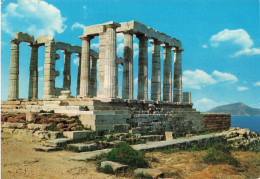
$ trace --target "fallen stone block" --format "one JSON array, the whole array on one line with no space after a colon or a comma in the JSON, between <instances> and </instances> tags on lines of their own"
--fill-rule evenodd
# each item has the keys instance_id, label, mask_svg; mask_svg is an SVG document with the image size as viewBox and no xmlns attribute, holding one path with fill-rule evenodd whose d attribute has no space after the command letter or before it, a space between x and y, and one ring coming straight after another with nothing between
<instances>
[{"instance_id":1,"label":"fallen stone block","mask_svg":"<svg viewBox=\"0 0 260 179\"><path fill-rule=\"evenodd\" d=\"M160 178L158 177L163 177L164 175L162 171L156 169L146 168L139 168L135 170L134 169L134 174L135 176L140 175L144 175L149 176L155 179Z\"/></svg>"},{"instance_id":2,"label":"fallen stone block","mask_svg":"<svg viewBox=\"0 0 260 179\"><path fill-rule=\"evenodd\" d=\"M50 137L49 133L46 131L35 131L33 134L33 136L38 137L41 139L49 139Z\"/></svg>"},{"instance_id":3,"label":"fallen stone block","mask_svg":"<svg viewBox=\"0 0 260 179\"><path fill-rule=\"evenodd\" d=\"M140 137L142 138L140 139L143 139L147 141L161 141L162 140L164 136L162 135L145 135Z\"/></svg>"},{"instance_id":4,"label":"fallen stone block","mask_svg":"<svg viewBox=\"0 0 260 179\"><path fill-rule=\"evenodd\" d=\"M104 149L102 150L98 150L94 151L86 152L79 153L73 156L69 157L69 160L83 161L95 159L98 156L104 153L107 153L111 151L113 149Z\"/></svg>"},{"instance_id":5,"label":"fallen stone block","mask_svg":"<svg viewBox=\"0 0 260 179\"><path fill-rule=\"evenodd\" d=\"M165 132L165 137L166 141L171 140L173 140L173 132Z\"/></svg>"},{"instance_id":6,"label":"fallen stone block","mask_svg":"<svg viewBox=\"0 0 260 179\"><path fill-rule=\"evenodd\" d=\"M28 126L28 130L41 130L42 131L47 130L50 125L46 124L37 124L32 123L28 124L27 128Z\"/></svg>"},{"instance_id":7,"label":"fallen stone block","mask_svg":"<svg viewBox=\"0 0 260 179\"><path fill-rule=\"evenodd\" d=\"M37 151L45 152L58 151L62 149L58 147L50 147L42 146L40 147L36 147L34 148L36 152Z\"/></svg>"},{"instance_id":8,"label":"fallen stone block","mask_svg":"<svg viewBox=\"0 0 260 179\"><path fill-rule=\"evenodd\" d=\"M110 161L103 161L105 162L101 162L101 168L103 168L107 165L110 165L112 168L114 172L122 171L123 170L127 168L129 166L127 165L123 165L119 163Z\"/></svg>"},{"instance_id":9,"label":"fallen stone block","mask_svg":"<svg viewBox=\"0 0 260 179\"><path fill-rule=\"evenodd\" d=\"M63 132L63 135L70 139L77 140L84 139L89 140L93 139L94 135L93 131L87 130L83 131L69 131Z\"/></svg>"},{"instance_id":10,"label":"fallen stone block","mask_svg":"<svg viewBox=\"0 0 260 179\"><path fill-rule=\"evenodd\" d=\"M96 143L86 144L82 143L79 143L75 144L69 144L68 147L72 149L73 151L73 149L78 152L83 152L97 150L98 148L97 144Z\"/></svg>"},{"instance_id":11,"label":"fallen stone block","mask_svg":"<svg viewBox=\"0 0 260 179\"><path fill-rule=\"evenodd\" d=\"M26 124L24 123L16 123L4 122L2 126L2 128L7 128L18 129L22 129L26 128Z\"/></svg>"},{"instance_id":12,"label":"fallen stone block","mask_svg":"<svg viewBox=\"0 0 260 179\"><path fill-rule=\"evenodd\" d=\"M59 139L55 139L49 140L45 142L45 146L60 147L62 147L73 141L72 139L64 138L57 138Z\"/></svg>"}]
</instances>

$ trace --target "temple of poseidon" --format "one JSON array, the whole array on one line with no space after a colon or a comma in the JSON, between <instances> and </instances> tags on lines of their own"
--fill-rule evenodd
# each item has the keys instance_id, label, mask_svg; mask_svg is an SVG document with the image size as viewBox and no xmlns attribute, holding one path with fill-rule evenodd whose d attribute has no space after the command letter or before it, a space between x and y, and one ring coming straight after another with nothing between
<instances>
[{"instance_id":1,"label":"temple of poseidon","mask_svg":"<svg viewBox=\"0 0 260 179\"><path fill-rule=\"evenodd\" d=\"M85 27L83 35L79 37L82 41L82 47L54 40L52 36L40 36L36 39L31 35L20 32L16 32L12 40L9 81L8 101L3 101L1 108L4 113L23 113L27 114L44 112L48 113L50 111L70 116L77 116L81 122L85 127L95 131L120 131L145 134L162 133L166 131L170 131L174 133L194 133L209 129L222 128L227 128L230 124L230 116L213 114L204 115L192 108L191 97L191 92L182 92L182 54L183 50L181 41L149 27L136 21L118 23L111 21L106 23L95 25ZM26 41L31 48L28 99L19 99L19 73L23 70L28 69L19 69L19 44ZM38 48L45 45L44 71L43 92L42 100L38 98ZM55 69L55 62L60 59L60 55L55 52L63 49L64 57L63 88L55 88L55 78L60 75ZM71 86L71 53L76 53L79 58L77 78L77 87ZM151 100L148 100L148 43L152 44ZM118 57L116 53L116 33L124 33L124 48L123 57ZM133 66L133 34L139 39L139 47L138 66ZM123 67L122 97L118 98L118 66L120 63ZM134 95L133 74L134 68L138 68L138 90L137 99L134 99ZM95 36L99 36L99 52L90 49L91 41ZM163 60L163 69L161 69L160 50L160 46L162 46L164 55ZM76 88L77 94L75 97L71 95L71 88ZM161 71L163 71L163 79L161 76ZM214 120L223 122L215 123ZM174 69L172 69L172 63L174 63ZM161 92L161 84L164 88Z\"/></svg>"}]
</instances>

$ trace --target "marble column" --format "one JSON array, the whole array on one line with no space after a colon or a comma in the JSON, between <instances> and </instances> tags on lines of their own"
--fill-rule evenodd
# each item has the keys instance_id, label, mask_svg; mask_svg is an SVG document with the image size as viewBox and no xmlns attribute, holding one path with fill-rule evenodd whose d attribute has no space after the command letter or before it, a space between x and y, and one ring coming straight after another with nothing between
<instances>
[{"instance_id":1,"label":"marble column","mask_svg":"<svg viewBox=\"0 0 260 179\"><path fill-rule=\"evenodd\" d=\"M164 49L164 64L163 75L164 73L163 80L163 101L172 101L172 60L171 49L172 47L167 44L163 44L165 45L162 45Z\"/></svg>"},{"instance_id":2,"label":"marble column","mask_svg":"<svg viewBox=\"0 0 260 179\"><path fill-rule=\"evenodd\" d=\"M147 45L148 39L149 38L142 34L139 34L135 36L139 39L139 49L138 74L138 94L137 98L139 99L148 100L148 43Z\"/></svg>"},{"instance_id":3,"label":"marble column","mask_svg":"<svg viewBox=\"0 0 260 179\"><path fill-rule=\"evenodd\" d=\"M81 67L80 84L80 96L83 97L89 97L90 93L89 89L89 85L90 67L90 42L92 38L93 40L93 36L89 36L85 37L81 37L82 41L82 46L81 63Z\"/></svg>"},{"instance_id":4,"label":"marble column","mask_svg":"<svg viewBox=\"0 0 260 179\"><path fill-rule=\"evenodd\" d=\"M157 101L161 101L161 70L160 53L160 44L161 44L158 40L154 39L155 40L150 40L151 44L152 42L152 70L151 87L151 100Z\"/></svg>"},{"instance_id":5,"label":"marble column","mask_svg":"<svg viewBox=\"0 0 260 179\"><path fill-rule=\"evenodd\" d=\"M119 66L118 68L119 64L117 63L116 62L115 75L115 88L116 92L114 93L116 93L116 97L118 97L118 70Z\"/></svg>"},{"instance_id":6,"label":"marble column","mask_svg":"<svg viewBox=\"0 0 260 179\"><path fill-rule=\"evenodd\" d=\"M45 43L45 51L44 70L44 75L43 94L43 99L47 99L54 98L56 95L55 83L55 79L58 73L58 70L56 73L55 69L56 51L57 49L54 41L49 41Z\"/></svg>"},{"instance_id":7,"label":"marble column","mask_svg":"<svg viewBox=\"0 0 260 179\"><path fill-rule=\"evenodd\" d=\"M182 59L181 52L184 50L180 48L176 48L173 50L175 54L174 55L174 98L174 102L181 103L182 101Z\"/></svg>"},{"instance_id":8,"label":"marble column","mask_svg":"<svg viewBox=\"0 0 260 179\"><path fill-rule=\"evenodd\" d=\"M16 39L12 39L11 42L11 53L10 68L9 83L8 100L15 100L19 98L19 45L20 41Z\"/></svg>"},{"instance_id":9,"label":"marble column","mask_svg":"<svg viewBox=\"0 0 260 179\"><path fill-rule=\"evenodd\" d=\"M29 45L31 48L30 66L30 71L29 86L29 90L28 99L38 99L38 51L39 45L35 44L29 43Z\"/></svg>"},{"instance_id":10,"label":"marble column","mask_svg":"<svg viewBox=\"0 0 260 179\"><path fill-rule=\"evenodd\" d=\"M124 35L124 59L123 76L122 94L122 98L125 99L133 99L133 34L129 32L125 32Z\"/></svg>"},{"instance_id":11,"label":"marble column","mask_svg":"<svg viewBox=\"0 0 260 179\"><path fill-rule=\"evenodd\" d=\"M116 92L116 66L117 68L116 61L116 28L120 26L121 25L114 22L110 22L112 23L110 24L105 25L105 31L99 35L99 86L98 97L103 98L109 99L117 97Z\"/></svg>"},{"instance_id":12,"label":"marble column","mask_svg":"<svg viewBox=\"0 0 260 179\"><path fill-rule=\"evenodd\" d=\"M78 66L77 81L77 95L79 95L80 89L80 81L81 67L81 53L77 53L76 55L78 58L79 59Z\"/></svg>"},{"instance_id":13,"label":"marble column","mask_svg":"<svg viewBox=\"0 0 260 179\"><path fill-rule=\"evenodd\" d=\"M97 94L97 60L94 56L90 56L91 62L90 78L90 89L91 91L90 95L91 97L95 97Z\"/></svg>"},{"instance_id":14,"label":"marble column","mask_svg":"<svg viewBox=\"0 0 260 179\"><path fill-rule=\"evenodd\" d=\"M64 56L64 63L63 78L63 90L69 90L70 92L71 84L71 55L72 53L65 50L64 52L63 50Z\"/></svg>"}]
</instances>

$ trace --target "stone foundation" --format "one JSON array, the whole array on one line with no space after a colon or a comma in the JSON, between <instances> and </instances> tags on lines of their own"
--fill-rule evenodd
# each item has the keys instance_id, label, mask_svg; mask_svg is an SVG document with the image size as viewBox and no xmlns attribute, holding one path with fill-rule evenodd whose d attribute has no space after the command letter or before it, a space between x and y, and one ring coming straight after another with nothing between
<instances>
[{"instance_id":1,"label":"stone foundation","mask_svg":"<svg viewBox=\"0 0 260 179\"><path fill-rule=\"evenodd\" d=\"M231 125L231 115L229 114L203 114L203 121L205 125L205 130L219 130L228 129Z\"/></svg>"}]
</instances>

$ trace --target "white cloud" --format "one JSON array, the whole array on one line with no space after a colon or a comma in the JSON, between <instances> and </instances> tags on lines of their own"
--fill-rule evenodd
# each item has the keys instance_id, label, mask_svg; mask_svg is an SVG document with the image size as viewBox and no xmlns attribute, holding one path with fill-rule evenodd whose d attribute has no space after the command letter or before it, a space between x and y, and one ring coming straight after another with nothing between
<instances>
[{"instance_id":1,"label":"white cloud","mask_svg":"<svg viewBox=\"0 0 260 179\"><path fill-rule=\"evenodd\" d=\"M215 76L218 81L229 81L233 83L237 82L238 80L236 76L229 73L223 73L216 70L214 71L213 71L212 75Z\"/></svg>"},{"instance_id":2,"label":"white cloud","mask_svg":"<svg viewBox=\"0 0 260 179\"><path fill-rule=\"evenodd\" d=\"M201 87L207 85L215 84L218 82L212 78L212 76L201 70L198 69L194 71L187 70L183 72L183 85L188 88L199 89L201 89Z\"/></svg>"},{"instance_id":3,"label":"white cloud","mask_svg":"<svg viewBox=\"0 0 260 179\"><path fill-rule=\"evenodd\" d=\"M73 24L71 28L71 30L74 30L76 28L84 29L85 25L81 24L77 22Z\"/></svg>"},{"instance_id":4,"label":"white cloud","mask_svg":"<svg viewBox=\"0 0 260 179\"><path fill-rule=\"evenodd\" d=\"M203 47L201 48L207 48L209 47L205 44L201 46Z\"/></svg>"},{"instance_id":5,"label":"white cloud","mask_svg":"<svg viewBox=\"0 0 260 179\"><path fill-rule=\"evenodd\" d=\"M250 89L247 87L241 86L236 88L238 89L236 90L240 91L244 91Z\"/></svg>"},{"instance_id":6,"label":"white cloud","mask_svg":"<svg viewBox=\"0 0 260 179\"><path fill-rule=\"evenodd\" d=\"M235 75L228 73L218 72L220 71L214 70L211 75L207 73L202 70L197 69L194 71L187 70L183 72L183 82L184 88L201 89L201 87L215 84L221 82L229 82L234 83L238 81L237 77Z\"/></svg>"},{"instance_id":7,"label":"white cloud","mask_svg":"<svg viewBox=\"0 0 260 179\"><path fill-rule=\"evenodd\" d=\"M117 54L120 56L122 56L124 48L124 43L120 43L118 44L117 45Z\"/></svg>"},{"instance_id":8,"label":"white cloud","mask_svg":"<svg viewBox=\"0 0 260 179\"><path fill-rule=\"evenodd\" d=\"M43 67L38 67L38 71L43 71Z\"/></svg>"},{"instance_id":9,"label":"white cloud","mask_svg":"<svg viewBox=\"0 0 260 179\"><path fill-rule=\"evenodd\" d=\"M124 34L122 33L117 33L117 41L120 42L124 41Z\"/></svg>"},{"instance_id":10,"label":"white cloud","mask_svg":"<svg viewBox=\"0 0 260 179\"><path fill-rule=\"evenodd\" d=\"M2 18L2 27L3 31L11 35L16 31L23 31L36 36L43 35L52 35L52 36L56 33L63 33L66 28L64 24L66 18L62 17L59 9L52 5L44 1L38 0L18 0L17 3L9 3L3 11Z\"/></svg>"},{"instance_id":11,"label":"white cloud","mask_svg":"<svg viewBox=\"0 0 260 179\"><path fill-rule=\"evenodd\" d=\"M80 64L79 63L79 58L75 58L74 60L73 58L73 63L76 65Z\"/></svg>"},{"instance_id":12,"label":"white cloud","mask_svg":"<svg viewBox=\"0 0 260 179\"><path fill-rule=\"evenodd\" d=\"M85 6L84 4L83 9L87 9L86 4Z\"/></svg>"},{"instance_id":13,"label":"white cloud","mask_svg":"<svg viewBox=\"0 0 260 179\"><path fill-rule=\"evenodd\" d=\"M209 110L222 104L223 103L218 103L210 99L206 98L203 98L194 102L194 108L195 108L200 111L205 112L208 110Z\"/></svg>"},{"instance_id":14,"label":"white cloud","mask_svg":"<svg viewBox=\"0 0 260 179\"><path fill-rule=\"evenodd\" d=\"M260 48L252 48L253 44L254 45L253 41L250 37L248 33L243 29L239 29L233 30L225 29L214 35L210 38L210 42L213 47L218 47L220 43L228 41L241 47L243 49L229 56L234 57L238 57L242 55L259 55L260 53Z\"/></svg>"},{"instance_id":15,"label":"white cloud","mask_svg":"<svg viewBox=\"0 0 260 179\"><path fill-rule=\"evenodd\" d=\"M134 55L135 58L139 53L139 44L137 43L133 43Z\"/></svg>"},{"instance_id":16,"label":"white cloud","mask_svg":"<svg viewBox=\"0 0 260 179\"><path fill-rule=\"evenodd\" d=\"M91 43L91 49L94 48L92 49L97 49L98 51L99 47L99 43Z\"/></svg>"},{"instance_id":17,"label":"white cloud","mask_svg":"<svg viewBox=\"0 0 260 179\"><path fill-rule=\"evenodd\" d=\"M260 81L255 83L254 82L254 86L260 86Z\"/></svg>"}]
</instances>

